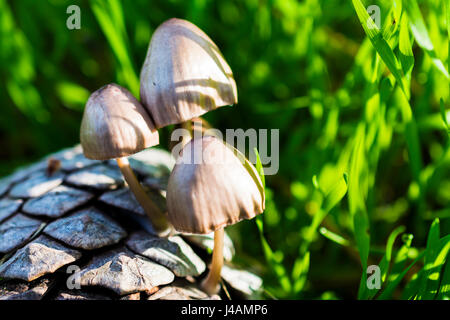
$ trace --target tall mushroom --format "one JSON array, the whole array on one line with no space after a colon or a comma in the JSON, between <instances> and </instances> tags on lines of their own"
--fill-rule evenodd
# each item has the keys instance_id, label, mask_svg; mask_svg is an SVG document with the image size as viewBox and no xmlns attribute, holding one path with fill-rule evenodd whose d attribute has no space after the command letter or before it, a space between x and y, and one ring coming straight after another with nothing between
<instances>
[{"instance_id":1,"label":"tall mushroom","mask_svg":"<svg viewBox=\"0 0 450 320\"><path fill-rule=\"evenodd\" d=\"M170 124L181 124L219 107L237 103L237 88L231 69L215 44L203 31L193 24L185 20L172 18L168 20L159 26L152 36L145 61L140 74L140 94L143 105L149 112L155 122L156 128L161 128Z\"/></svg>"},{"instance_id":2,"label":"tall mushroom","mask_svg":"<svg viewBox=\"0 0 450 320\"><path fill-rule=\"evenodd\" d=\"M210 294L216 293L219 288L218 284L223 262L223 245L224 227L234 224L244 219L250 219L263 212L265 199L262 183L255 169L240 153L238 158L231 148L222 141L212 136L206 136L199 139L192 139L183 149L169 179L167 194L168 216L175 229L182 232L205 234L214 231L214 247L211 267L208 275L202 283L203 289Z\"/></svg>"},{"instance_id":3,"label":"tall mushroom","mask_svg":"<svg viewBox=\"0 0 450 320\"><path fill-rule=\"evenodd\" d=\"M147 195L130 167L127 157L149 147L159 144L159 136L150 117L142 106L128 90L116 84L108 84L91 94L88 100L84 112L80 132L80 139L84 154L87 158L99 160L116 159L118 165L131 190L151 221L155 230L162 235L168 232L169 225L166 217Z\"/></svg>"}]
</instances>

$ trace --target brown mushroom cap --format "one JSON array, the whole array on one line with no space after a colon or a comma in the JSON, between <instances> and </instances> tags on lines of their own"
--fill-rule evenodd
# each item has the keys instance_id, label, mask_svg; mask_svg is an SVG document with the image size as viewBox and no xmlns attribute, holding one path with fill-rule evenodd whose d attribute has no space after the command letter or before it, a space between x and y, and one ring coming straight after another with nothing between
<instances>
[{"instance_id":1,"label":"brown mushroom cap","mask_svg":"<svg viewBox=\"0 0 450 320\"><path fill-rule=\"evenodd\" d=\"M159 144L159 136L149 115L136 98L126 89L116 84L108 84L91 94L88 100L84 112L80 132L80 139L85 156L90 159L103 160L118 158L128 156L136 153L146 148Z\"/></svg>"},{"instance_id":2,"label":"brown mushroom cap","mask_svg":"<svg viewBox=\"0 0 450 320\"><path fill-rule=\"evenodd\" d=\"M250 219L264 211L264 192L261 188L262 183L255 170L251 173L241 161L225 143L215 137L207 136L199 139L193 139L184 147L170 176L167 191L167 202L169 219L177 231L204 234L238 222L243 219Z\"/></svg>"},{"instance_id":3,"label":"brown mushroom cap","mask_svg":"<svg viewBox=\"0 0 450 320\"><path fill-rule=\"evenodd\" d=\"M216 108L237 103L237 90L235 81L231 70L218 48L210 38L195 25L185 20L173 18L160 25L153 34L144 64L141 71L140 80L140 93L142 102L152 116L158 129L170 124L182 123Z\"/></svg>"}]
</instances>

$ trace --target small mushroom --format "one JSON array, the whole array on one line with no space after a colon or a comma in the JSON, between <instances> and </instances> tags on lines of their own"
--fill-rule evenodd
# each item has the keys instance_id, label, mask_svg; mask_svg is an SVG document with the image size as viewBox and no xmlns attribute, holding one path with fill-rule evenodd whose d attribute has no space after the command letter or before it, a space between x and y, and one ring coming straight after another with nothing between
<instances>
[{"instance_id":1,"label":"small mushroom","mask_svg":"<svg viewBox=\"0 0 450 320\"><path fill-rule=\"evenodd\" d=\"M237 88L231 69L215 44L203 31L193 24L185 20L172 18L160 25L153 34L144 64L141 71L140 80L140 93L143 105L149 111L158 129L171 124L181 124L216 108L237 103Z\"/></svg>"},{"instance_id":2,"label":"small mushroom","mask_svg":"<svg viewBox=\"0 0 450 320\"><path fill-rule=\"evenodd\" d=\"M162 234L167 233L169 226L166 217L147 195L130 167L127 157L149 147L157 145L159 141L159 136L150 117L142 106L128 90L116 84L109 84L94 92L89 98L84 111L80 132L80 139L84 154L87 158L99 160L116 159L119 167L130 188L150 219L156 231Z\"/></svg>"},{"instance_id":3,"label":"small mushroom","mask_svg":"<svg viewBox=\"0 0 450 320\"><path fill-rule=\"evenodd\" d=\"M203 289L210 294L217 293L219 288L218 284L223 263L223 247L224 227L234 224L244 219L250 219L263 212L265 204L265 196L261 181L254 167L239 152L236 156L232 148L214 136L206 136L201 138L191 140L183 149L169 179L167 193L168 217L175 229L181 232L204 234L214 231L214 247L211 267L208 275L202 283Z\"/></svg>"}]
</instances>

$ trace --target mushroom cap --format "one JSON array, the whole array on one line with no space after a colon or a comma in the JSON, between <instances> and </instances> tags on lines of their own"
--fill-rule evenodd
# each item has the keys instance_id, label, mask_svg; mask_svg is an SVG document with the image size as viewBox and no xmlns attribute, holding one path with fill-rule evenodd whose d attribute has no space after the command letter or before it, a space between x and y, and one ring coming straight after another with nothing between
<instances>
[{"instance_id":1,"label":"mushroom cap","mask_svg":"<svg viewBox=\"0 0 450 320\"><path fill-rule=\"evenodd\" d=\"M153 34L140 76L140 93L142 102L152 116L158 129L170 124L182 123L216 108L237 103L237 88L231 69L215 44L203 31L193 24L185 20L172 18L160 25Z\"/></svg>"},{"instance_id":2,"label":"mushroom cap","mask_svg":"<svg viewBox=\"0 0 450 320\"><path fill-rule=\"evenodd\" d=\"M237 223L243 219L250 219L263 212L265 199L261 181L254 167L247 162L243 164L244 158L241 153L239 158L234 154L233 150L222 141L212 136L206 136L199 139L193 139L184 147L170 176L167 191L167 197L168 217L175 229L181 232L198 233L202 234L209 233L225 226Z\"/></svg>"},{"instance_id":3,"label":"mushroom cap","mask_svg":"<svg viewBox=\"0 0 450 320\"><path fill-rule=\"evenodd\" d=\"M80 132L80 139L83 149L84 154L87 158L99 160L104 160L122 157L129 156L149 147L159 144L159 136L150 117L146 111L136 98L126 89L116 84L108 84L91 94L88 100L84 112Z\"/></svg>"}]
</instances>

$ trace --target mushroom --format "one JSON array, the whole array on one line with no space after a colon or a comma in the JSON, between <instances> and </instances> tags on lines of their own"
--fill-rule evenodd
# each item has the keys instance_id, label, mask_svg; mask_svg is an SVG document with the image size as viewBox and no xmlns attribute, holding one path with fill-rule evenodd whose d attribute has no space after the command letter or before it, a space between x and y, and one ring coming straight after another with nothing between
<instances>
[{"instance_id":1,"label":"mushroom","mask_svg":"<svg viewBox=\"0 0 450 320\"><path fill-rule=\"evenodd\" d=\"M166 217L147 195L130 167L127 157L149 147L157 145L159 141L159 136L150 117L142 106L128 90L116 84L108 84L91 94L88 100L84 112L80 132L80 139L84 155L88 158L98 160L116 159L118 165L131 190L151 221L156 232L162 235L170 228Z\"/></svg>"},{"instance_id":2,"label":"mushroom","mask_svg":"<svg viewBox=\"0 0 450 320\"><path fill-rule=\"evenodd\" d=\"M168 218L177 231L190 233L205 234L214 231L214 247L211 266L209 273L202 283L202 288L209 294L217 293L219 289L218 284L223 263L223 247L224 227L234 224L244 219L250 219L263 212L265 204L265 196L261 181L255 168L239 153L235 155L232 148L214 136L206 136L198 139L194 138L183 148L169 179L167 193Z\"/></svg>"},{"instance_id":3,"label":"mushroom","mask_svg":"<svg viewBox=\"0 0 450 320\"><path fill-rule=\"evenodd\" d=\"M153 34L148 50L146 58L140 74L140 94L143 105L151 115L157 128L161 128L170 124L181 124L194 118L199 117L209 111L220 107L237 103L237 88L231 69L215 44L203 31L193 24L185 20L172 18L160 25Z\"/></svg>"}]
</instances>

